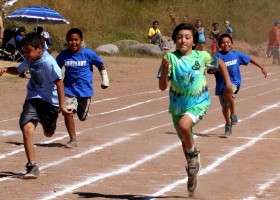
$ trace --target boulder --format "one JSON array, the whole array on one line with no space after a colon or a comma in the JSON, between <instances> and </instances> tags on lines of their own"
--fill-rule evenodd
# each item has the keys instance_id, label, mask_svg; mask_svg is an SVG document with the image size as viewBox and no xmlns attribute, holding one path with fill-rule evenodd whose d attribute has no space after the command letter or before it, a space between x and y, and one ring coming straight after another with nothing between
<instances>
[{"instance_id":1,"label":"boulder","mask_svg":"<svg viewBox=\"0 0 280 200\"><path fill-rule=\"evenodd\" d=\"M141 43L135 40L120 40L118 41L114 43L112 43L118 47L120 51L123 51L126 47L137 44L139 44Z\"/></svg>"},{"instance_id":2,"label":"boulder","mask_svg":"<svg viewBox=\"0 0 280 200\"><path fill-rule=\"evenodd\" d=\"M95 51L102 54L114 54L119 53L119 49L116 45L112 44L104 44L106 45L102 45L96 48Z\"/></svg>"},{"instance_id":3,"label":"boulder","mask_svg":"<svg viewBox=\"0 0 280 200\"><path fill-rule=\"evenodd\" d=\"M140 54L152 55L153 56L157 55L161 55L165 53L166 52L161 51L158 45L150 44L134 44L136 45L132 45L127 47L122 51L129 53Z\"/></svg>"}]
</instances>

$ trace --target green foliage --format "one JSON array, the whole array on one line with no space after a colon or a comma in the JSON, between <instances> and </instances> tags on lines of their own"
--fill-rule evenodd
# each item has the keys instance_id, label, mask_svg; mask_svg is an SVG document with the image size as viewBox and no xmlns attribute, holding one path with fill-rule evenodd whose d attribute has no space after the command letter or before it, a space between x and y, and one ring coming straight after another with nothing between
<instances>
[{"instance_id":1,"label":"green foliage","mask_svg":"<svg viewBox=\"0 0 280 200\"><path fill-rule=\"evenodd\" d=\"M57 48L62 48L65 41L65 35L68 30L73 27L78 27L83 31L86 44L89 48L94 48L102 44L111 43L123 39L132 39L141 42L147 42L147 37L148 29L152 26L152 22L157 19L160 23L160 28L163 35L170 36L176 24L183 22L194 23L199 19L202 19L207 35L211 29L211 24L218 21L221 32L224 29L223 22L228 19L234 29L234 38L240 40L246 41L252 44L258 44L267 41L267 32L275 20L280 20L279 15L280 5L279 0L156 0L152 1L148 0L66 0L62 1L54 0L19 0L16 4L6 10L7 13L19 8L31 5L41 5L49 7L57 11L65 17L72 24L66 25L42 26L49 31ZM27 26L27 30L32 31L35 26ZM11 24L6 19L4 21L5 26ZM16 26L21 26L25 24L16 24Z\"/></svg>"}]
</instances>

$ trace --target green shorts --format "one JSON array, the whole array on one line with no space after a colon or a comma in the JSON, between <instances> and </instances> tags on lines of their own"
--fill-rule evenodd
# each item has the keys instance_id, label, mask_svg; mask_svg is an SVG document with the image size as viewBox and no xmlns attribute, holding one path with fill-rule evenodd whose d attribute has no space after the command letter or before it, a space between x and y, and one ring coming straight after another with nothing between
<instances>
[{"instance_id":1,"label":"green shorts","mask_svg":"<svg viewBox=\"0 0 280 200\"><path fill-rule=\"evenodd\" d=\"M187 115L192 119L193 123L192 127L198 123L199 121L203 119L206 114L207 110L208 110L209 106L208 104L199 104L197 105L192 107L185 111L185 113L181 115L173 115L172 113L172 118L174 127L176 130L178 136L181 141L184 140L179 132L178 126L180 118L184 115Z\"/></svg>"}]
</instances>

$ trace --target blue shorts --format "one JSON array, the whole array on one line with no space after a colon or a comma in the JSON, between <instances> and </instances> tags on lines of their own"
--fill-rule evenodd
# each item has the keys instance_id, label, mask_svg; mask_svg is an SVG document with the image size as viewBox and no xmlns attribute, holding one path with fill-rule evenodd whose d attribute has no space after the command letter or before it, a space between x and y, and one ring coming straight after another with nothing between
<instances>
[{"instance_id":1,"label":"blue shorts","mask_svg":"<svg viewBox=\"0 0 280 200\"><path fill-rule=\"evenodd\" d=\"M33 98L35 99L32 99L26 100L23 106L23 110L20 116L19 123L21 130L28 122L32 122L36 125L35 126L39 123L38 122L42 125L44 132L50 134L54 134L56 129L56 125L59 112L60 112L59 107L54 106L47 102L41 99Z\"/></svg>"}]
</instances>

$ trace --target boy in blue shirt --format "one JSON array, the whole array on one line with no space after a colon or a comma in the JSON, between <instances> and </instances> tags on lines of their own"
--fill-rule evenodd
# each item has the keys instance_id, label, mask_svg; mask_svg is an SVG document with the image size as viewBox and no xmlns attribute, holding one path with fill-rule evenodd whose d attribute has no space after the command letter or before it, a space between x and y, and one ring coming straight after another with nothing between
<instances>
[{"instance_id":1,"label":"boy in blue shirt","mask_svg":"<svg viewBox=\"0 0 280 200\"><path fill-rule=\"evenodd\" d=\"M67 109L72 111L74 114L77 113L78 117L81 121L85 121L88 115L91 98L94 94L92 83L93 77L93 66L97 67L102 78L101 88L106 89L109 85L109 79L102 60L93 50L86 48L82 47L83 35L81 30L77 28L72 28L67 32L66 37L68 48L60 53L57 57L56 60L60 68L65 67L65 76L64 80L66 105ZM74 116L65 115L64 118L66 127L68 131L70 137L70 141L65 145L66 148L70 148L78 146L76 138L76 133L75 129Z\"/></svg>"},{"instance_id":2,"label":"boy in blue shirt","mask_svg":"<svg viewBox=\"0 0 280 200\"><path fill-rule=\"evenodd\" d=\"M227 34L222 34L219 38L218 43L220 49L221 47L221 51L217 52L216 56L224 61L227 67L230 77L232 83L233 89L234 94L237 94L241 86L242 80L240 69L240 65L247 65L251 63L255 65L261 69L261 71L266 78L267 72L265 68L259 64L248 55L238 51L232 50L233 41L231 36ZM208 69L208 73L215 75L216 80L216 84L215 95L219 96L220 101L222 108L222 112L226 122L224 135L221 137L229 137L232 133L232 125L237 124L238 120L234 110L234 106L233 104L233 109L230 109L227 101L224 96L225 94L225 82L219 70L215 69ZM234 104L234 100L233 103Z\"/></svg>"},{"instance_id":3,"label":"boy in blue shirt","mask_svg":"<svg viewBox=\"0 0 280 200\"><path fill-rule=\"evenodd\" d=\"M20 114L19 124L23 134L23 138L24 146L28 162L26 165L27 173L23 175L23 179L31 179L38 178L39 174L39 169L35 159L35 151L34 147L33 134L39 122L40 122L43 128L44 134L46 137L50 137L54 134L59 111L61 111L65 115L72 115L72 112L68 111L65 106L64 93L61 70L52 56L43 49L43 45L41 39L33 32L22 39L22 50L25 55L25 60L16 67L0 68L0 75L6 73L14 75L18 75L27 71L29 71L31 77L27 86L27 93L21 116Z\"/></svg>"}]
</instances>

